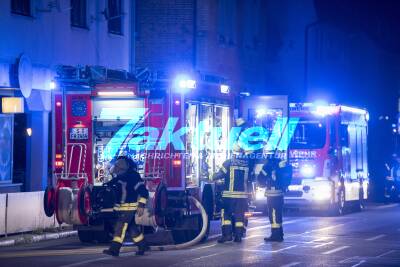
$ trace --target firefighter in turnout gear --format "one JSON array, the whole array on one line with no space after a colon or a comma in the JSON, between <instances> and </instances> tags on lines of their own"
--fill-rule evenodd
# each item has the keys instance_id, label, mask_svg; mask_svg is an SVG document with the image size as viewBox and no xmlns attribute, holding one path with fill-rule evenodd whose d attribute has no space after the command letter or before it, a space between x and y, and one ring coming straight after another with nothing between
<instances>
[{"instance_id":1,"label":"firefighter in turnout gear","mask_svg":"<svg viewBox=\"0 0 400 267\"><path fill-rule=\"evenodd\" d=\"M267 198L267 205L269 218L271 226L271 236L264 239L267 242L282 242L284 234L283 233L282 221L282 217L284 201L284 194L290 184L292 175L292 169L290 165L285 160L275 159L268 159L267 163L263 165L262 169L258 177L258 183L262 186L266 188L265 194Z\"/></svg>"},{"instance_id":2,"label":"firefighter in turnout gear","mask_svg":"<svg viewBox=\"0 0 400 267\"><path fill-rule=\"evenodd\" d=\"M225 161L219 171L213 175L213 180L224 180L224 189L222 193L222 206L221 213L222 237L217 241L220 243L228 242L233 240L233 232L234 234L234 242L241 242L245 228L244 221L245 217L244 215L248 208L248 202L247 183L249 178L250 172L249 160L240 153L235 155L234 155L232 159Z\"/></svg>"},{"instance_id":3,"label":"firefighter in turnout gear","mask_svg":"<svg viewBox=\"0 0 400 267\"><path fill-rule=\"evenodd\" d=\"M147 247L144 236L139 227L135 222L135 213L139 216L143 215L144 210L149 194L142 179L136 169L137 169L136 165L129 157L122 156L118 157L110 171L114 177L112 180L104 185L113 187L115 193L116 199L114 210L117 214L117 220L114 227L114 237L109 249L104 250L102 253L118 257L122 244L127 233L131 236L133 241L138 247L137 255L143 255Z\"/></svg>"}]
</instances>

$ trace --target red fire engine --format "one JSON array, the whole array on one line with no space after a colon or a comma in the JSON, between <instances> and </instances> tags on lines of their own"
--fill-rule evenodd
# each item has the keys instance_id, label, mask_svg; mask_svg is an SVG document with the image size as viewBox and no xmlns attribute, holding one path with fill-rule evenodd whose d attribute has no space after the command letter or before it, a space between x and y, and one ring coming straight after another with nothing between
<instances>
[{"instance_id":1,"label":"red fire engine","mask_svg":"<svg viewBox=\"0 0 400 267\"><path fill-rule=\"evenodd\" d=\"M363 207L364 203L368 196L368 188L369 184L367 154L368 112L362 109L340 105L319 105L311 103L291 103L289 107L289 133L290 137L289 152L289 160L293 167L293 178L285 197L285 208L301 208L322 209L334 214L342 214L352 205L359 209ZM263 188L257 188L255 204L262 211L266 204Z\"/></svg>"},{"instance_id":2,"label":"red fire engine","mask_svg":"<svg viewBox=\"0 0 400 267\"><path fill-rule=\"evenodd\" d=\"M355 204L357 208L362 208L368 196L368 187L369 183L367 154L368 112L362 109L340 105L320 105L305 103L307 104L290 104L290 116L299 119L297 126L293 131L293 136L290 145L289 157L294 169L293 179L285 198L287 206L294 205L301 206L310 205L314 207L328 209L341 215L351 204Z\"/></svg>"},{"instance_id":3,"label":"red fire engine","mask_svg":"<svg viewBox=\"0 0 400 267\"><path fill-rule=\"evenodd\" d=\"M155 79L151 86L138 87L136 79L127 72L110 70L98 67L89 67L79 68L63 66L59 70L58 88L53 95L53 140L54 178L46 189L44 202L46 214L51 217L54 212L58 222L76 225L80 240L86 242L95 239L102 241L109 240L112 234L113 216L113 194L103 184L111 178L109 172L113 159L118 155L129 155L137 162L141 176L145 179L151 197L146 214L140 218L140 224L147 225L150 230L160 226L170 230L176 242L182 242L192 238L202 230L203 222L199 209L194 206L189 198L194 197L201 202L210 220L219 217L220 204L215 184L211 180L212 176L229 156L229 132L233 123L234 113L235 95L223 81L203 75L197 75L196 80L183 76L170 80Z\"/></svg>"}]
</instances>

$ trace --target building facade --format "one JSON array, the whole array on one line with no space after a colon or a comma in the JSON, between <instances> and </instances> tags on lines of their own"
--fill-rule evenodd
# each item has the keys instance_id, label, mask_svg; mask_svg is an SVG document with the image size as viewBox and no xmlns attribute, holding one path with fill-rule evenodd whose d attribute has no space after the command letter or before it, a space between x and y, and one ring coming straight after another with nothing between
<instances>
[{"instance_id":1,"label":"building facade","mask_svg":"<svg viewBox=\"0 0 400 267\"><path fill-rule=\"evenodd\" d=\"M266 36L264 30L266 5L266 1L257 0L136 0L136 23L135 50L137 66L148 68L153 71L160 71L170 78L182 72L197 73L225 80L229 85L238 90L257 91L265 89L265 67L264 63L266 55Z\"/></svg>"},{"instance_id":2,"label":"building facade","mask_svg":"<svg viewBox=\"0 0 400 267\"><path fill-rule=\"evenodd\" d=\"M101 0L97 1L81 0L38 1L32 0L11 0L9 1L0 1L0 33L2 37L0 48L0 108L0 192L27 191L44 190L50 175L52 160L49 156L51 147L51 90L57 86L54 81L58 65L100 65L108 68L129 70L133 67L132 31L134 2L121 0Z\"/></svg>"}]
</instances>

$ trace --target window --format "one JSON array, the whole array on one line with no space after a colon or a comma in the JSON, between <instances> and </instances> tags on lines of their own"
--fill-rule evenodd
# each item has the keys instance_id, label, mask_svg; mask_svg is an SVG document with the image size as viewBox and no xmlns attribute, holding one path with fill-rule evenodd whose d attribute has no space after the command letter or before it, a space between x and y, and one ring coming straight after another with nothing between
<instances>
[{"instance_id":1,"label":"window","mask_svg":"<svg viewBox=\"0 0 400 267\"><path fill-rule=\"evenodd\" d=\"M339 132L340 140L340 145L343 147L349 147L349 143L348 130L348 125L340 124L339 128L340 134Z\"/></svg>"},{"instance_id":2,"label":"window","mask_svg":"<svg viewBox=\"0 0 400 267\"><path fill-rule=\"evenodd\" d=\"M12 163L13 163L12 159L13 155L12 156L13 148L13 116L8 115L0 114L0 170L0 183L6 182L11 183L13 175L12 174Z\"/></svg>"},{"instance_id":3,"label":"window","mask_svg":"<svg viewBox=\"0 0 400 267\"><path fill-rule=\"evenodd\" d=\"M71 0L71 14L70 12L71 25L75 27L87 28L87 1L85 0Z\"/></svg>"},{"instance_id":4,"label":"window","mask_svg":"<svg viewBox=\"0 0 400 267\"><path fill-rule=\"evenodd\" d=\"M297 125L291 125L288 127L296 127L290 144L290 148L295 149L319 149L324 147L326 142L326 123L323 121L315 121L300 119Z\"/></svg>"},{"instance_id":5,"label":"window","mask_svg":"<svg viewBox=\"0 0 400 267\"><path fill-rule=\"evenodd\" d=\"M244 18L243 25L244 28L243 33L243 41L245 49L255 49L259 46L260 42L260 29L259 29L261 21L261 4L262 6L261 0L252 0L250 1L245 1L243 8L243 14Z\"/></svg>"},{"instance_id":6,"label":"window","mask_svg":"<svg viewBox=\"0 0 400 267\"><path fill-rule=\"evenodd\" d=\"M111 33L115 34L122 35L122 0L108 0L108 32Z\"/></svg>"},{"instance_id":7,"label":"window","mask_svg":"<svg viewBox=\"0 0 400 267\"><path fill-rule=\"evenodd\" d=\"M27 16L31 16L31 1L29 0L11 0L11 12L17 14Z\"/></svg>"}]
</instances>

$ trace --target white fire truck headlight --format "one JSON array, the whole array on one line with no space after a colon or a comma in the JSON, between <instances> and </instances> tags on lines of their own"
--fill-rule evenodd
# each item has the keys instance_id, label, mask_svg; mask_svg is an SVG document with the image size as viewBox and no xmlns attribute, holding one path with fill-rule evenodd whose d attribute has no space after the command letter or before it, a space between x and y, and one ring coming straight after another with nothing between
<instances>
[{"instance_id":1,"label":"white fire truck headlight","mask_svg":"<svg viewBox=\"0 0 400 267\"><path fill-rule=\"evenodd\" d=\"M331 185L327 184L321 184L313 187L313 198L317 200L326 200L331 198L332 193L332 189Z\"/></svg>"},{"instance_id":2,"label":"white fire truck headlight","mask_svg":"<svg viewBox=\"0 0 400 267\"><path fill-rule=\"evenodd\" d=\"M314 176L315 174L315 170L314 166L310 165L303 165L300 170L300 173L306 178L310 178Z\"/></svg>"},{"instance_id":3,"label":"white fire truck headlight","mask_svg":"<svg viewBox=\"0 0 400 267\"><path fill-rule=\"evenodd\" d=\"M256 200L259 200L265 198L265 188L257 187L256 190Z\"/></svg>"}]
</instances>

